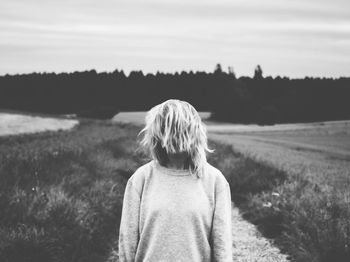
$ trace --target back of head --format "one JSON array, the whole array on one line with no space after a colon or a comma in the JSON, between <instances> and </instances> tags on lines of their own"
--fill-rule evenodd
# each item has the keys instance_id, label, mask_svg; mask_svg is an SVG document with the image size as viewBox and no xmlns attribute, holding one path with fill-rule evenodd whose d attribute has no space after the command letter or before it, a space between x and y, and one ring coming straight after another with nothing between
<instances>
[{"instance_id":1,"label":"back of head","mask_svg":"<svg viewBox=\"0 0 350 262\"><path fill-rule=\"evenodd\" d=\"M198 113L192 105L187 102L174 99L170 99L152 108L146 115L146 126L139 132L144 134L141 144L151 151L150 152L154 160L159 162L162 165L166 165L168 161L168 154L186 153L188 157L188 162L191 173L196 173L200 178L202 169L206 161L206 152L212 152L207 145L207 138L205 125L202 122Z\"/></svg>"}]
</instances>

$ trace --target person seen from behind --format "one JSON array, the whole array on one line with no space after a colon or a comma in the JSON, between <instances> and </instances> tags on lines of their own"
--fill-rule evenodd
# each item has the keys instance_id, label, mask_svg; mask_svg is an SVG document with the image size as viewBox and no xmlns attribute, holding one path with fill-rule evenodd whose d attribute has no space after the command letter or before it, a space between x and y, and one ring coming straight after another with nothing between
<instances>
[{"instance_id":1,"label":"person seen from behind","mask_svg":"<svg viewBox=\"0 0 350 262\"><path fill-rule=\"evenodd\" d=\"M141 143L150 153L152 160L138 168L128 180L124 195L118 245L120 262L156 262L160 261L171 262L179 261L190 262L232 262L231 199L230 187L222 172L207 162L206 157L206 152L213 152L208 148L206 129L198 113L193 106L184 101L170 99L152 108L146 115L146 124L139 134L143 136Z\"/></svg>"}]
</instances>

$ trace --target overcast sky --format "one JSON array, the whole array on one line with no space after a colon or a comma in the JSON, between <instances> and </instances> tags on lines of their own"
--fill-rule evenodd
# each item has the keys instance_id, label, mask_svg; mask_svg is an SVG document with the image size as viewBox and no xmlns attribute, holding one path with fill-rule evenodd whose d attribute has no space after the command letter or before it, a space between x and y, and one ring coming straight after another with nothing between
<instances>
[{"instance_id":1,"label":"overcast sky","mask_svg":"<svg viewBox=\"0 0 350 262\"><path fill-rule=\"evenodd\" d=\"M112 71L116 69L133 70L174 72L184 70L199 70L212 71L217 63L221 63L224 69L232 65L237 75L253 75L254 66L261 64L265 75L297 77L312 76L325 76L329 77L350 76L350 0L172 0L17 0L0 0L0 75L18 73L62 71L68 72L95 69L99 71Z\"/></svg>"}]
</instances>

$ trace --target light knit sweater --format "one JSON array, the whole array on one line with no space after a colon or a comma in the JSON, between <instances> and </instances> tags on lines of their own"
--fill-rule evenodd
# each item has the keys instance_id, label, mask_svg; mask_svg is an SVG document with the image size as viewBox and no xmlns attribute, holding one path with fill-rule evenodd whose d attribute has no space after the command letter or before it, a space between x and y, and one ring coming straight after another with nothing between
<instances>
[{"instance_id":1,"label":"light knit sweater","mask_svg":"<svg viewBox=\"0 0 350 262\"><path fill-rule=\"evenodd\" d=\"M168 262L182 261L191 262L232 262L231 201L230 188L228 182L220 171L208 163L206 163L203 176L198 178L187 170L177 170L162 166L155 161L151 161L136 170L128 181L124 195L119 237L119 262L157 262L161 261Z\"/></svg>"}]
</instances>

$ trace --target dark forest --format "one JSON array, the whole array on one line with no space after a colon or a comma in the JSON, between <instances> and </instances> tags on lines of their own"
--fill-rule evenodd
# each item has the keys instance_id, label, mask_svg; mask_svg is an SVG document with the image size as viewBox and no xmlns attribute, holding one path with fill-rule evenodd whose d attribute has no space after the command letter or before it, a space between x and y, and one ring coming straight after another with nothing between
<instances>
[{"instance_id":1,"label":"dark forest","mask_svg":"<svg viewBox=\"0 0 350 262\"><path fill-rule=\"evenodd\" d=\"M0 77L0 109L6 109L55 114L74 114L99 118L107 118L120 111L145 111L166 99L175 98L190 102L199 111L211 111L214 119L239 123L252 123L265 124L320 121L350 119L350 78L318 78L290 79L286 77L264 77L260 66L255 67L254 77L236 77L231 66L226 73L219 63L211 73L203 72L193 72L144 74L140 71L132 71L127 77L123 71L104 72L98 73L94 70L81 72L63 73L36 73L17 75L6 75Z\"/></svg>"}]
</instances>

